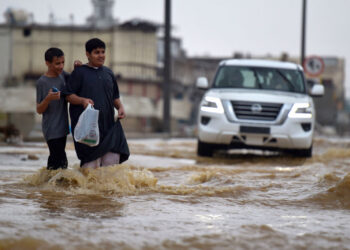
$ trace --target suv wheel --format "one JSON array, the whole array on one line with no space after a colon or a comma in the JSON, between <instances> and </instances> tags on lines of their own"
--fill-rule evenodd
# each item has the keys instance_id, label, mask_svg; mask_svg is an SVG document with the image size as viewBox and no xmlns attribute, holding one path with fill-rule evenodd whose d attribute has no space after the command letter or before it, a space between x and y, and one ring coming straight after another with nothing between
<instances>
[{"instance_id":1,"label":"suv wheel","mask_svg":"<svg viewBox=\"0 0 350 250\"><path fill-rule=\"evenodd\" d=\"M312 157L312 146L311 144L310 148L306 149L290 150L286 151L290 154L297 157L304 157L308 158Z\"/></svg>"},{"instance_id":2,"label":"suv wheel","mask_svg":"<svg viewBox=\"0 0 350 250\"><path fill-rule=\"evenodd\" d=\"M215 150L215 146L212 144L202 142L198 140L197 149L197 155L200 156L205 156L209 157L213 156L214 150Z\"/></svg>"},{"instance_id":3,"label":"suv wheel","mask_svg":"<svg viewBox=\"0 0 350 250\"><path fill-rule=\"evenodd\" d=\"M302 150L298 150L296 151L296 155L300 157L308 157L306 158L312 157L312 146L311 144L310 148Z\"/></svg>"}]
</instances>

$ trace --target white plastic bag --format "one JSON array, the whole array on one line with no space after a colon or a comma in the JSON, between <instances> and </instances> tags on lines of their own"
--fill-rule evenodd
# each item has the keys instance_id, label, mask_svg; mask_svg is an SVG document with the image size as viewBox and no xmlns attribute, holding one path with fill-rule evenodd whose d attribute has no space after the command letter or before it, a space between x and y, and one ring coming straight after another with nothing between
<instances>
[{"instance_id":1,"label":"white plastic bag","mask_svg":"<svg viewBox=\"0 0 350 250\"><path fill-rule=\"evenodd\" d=\"M98 119L99 111L93 108L91 104L89 104L79 117L77 124L74 130L74 138L76 142L82 143L92 147L93 146L95 146L99 144L99 134Z\"/></svg>"}]
</instances>

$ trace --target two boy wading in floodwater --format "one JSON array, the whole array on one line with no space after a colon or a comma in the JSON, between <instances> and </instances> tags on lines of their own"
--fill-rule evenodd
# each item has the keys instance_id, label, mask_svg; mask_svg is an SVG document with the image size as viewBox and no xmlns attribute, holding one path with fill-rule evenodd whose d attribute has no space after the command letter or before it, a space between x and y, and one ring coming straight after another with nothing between
<instances>
[{"instance_id":1,"label":"two boy wading in floodwater","mask_svg":"<svg viewBox=\"0 0 350 250\"><path fill-rule=\"evenodd\" d=\"M48 69L46 73L37 80L37 113L43 114L42 127L44 136L49 148L50 154L48 160L47 169L67 168L68 163L65 151L66 139L69 132L67 105L67 100L70 104L69 110L72 130L73 133L80 115L89 104L93 105L95 109L99 110L99 117L98 121L100 138L100 142L96 147L91 147L74 141L75 148L77 155L81 162L80 166L84 168L95 168L122 163L128 159L130 153L126 139L119 119L123 119L126 115L120 99L118 86L113 72L108 68L104 66L105 56L105 43L96 37L86 42L85 46L88 63L83 65L79 64L70 75L63 71L64 61L64 56L62 50L55 48L51 48L46 51L45 55L45 59ZM114 107L118 110L118 119L115 121ZM57 88L59 92L54 92L53 87Z\"/></svg>"}]
</instances>

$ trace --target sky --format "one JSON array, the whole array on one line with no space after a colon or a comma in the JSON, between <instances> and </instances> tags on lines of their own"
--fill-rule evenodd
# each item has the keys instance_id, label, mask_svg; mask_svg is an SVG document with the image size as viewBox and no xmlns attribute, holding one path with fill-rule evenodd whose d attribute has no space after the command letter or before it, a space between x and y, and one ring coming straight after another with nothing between
<instances>
[{"instance_id":1,"label":"sky","mask_svg":"<svg viewBox=\"0 0 350 250\"><path fill-rule=\"evenodd\" d=\"M173 28L172 35L182 39L184 48L189 56L200 56L227 57L232 56L234 52L240 52L257 56L267 55L280 56L284 51L293 56L300 56L301 42L302 0L172 0L172 22ZM350 0L307 0L306 52L306 56L316 55L321 56L336 56L346 59L346 96L350 99L350 17L349 13L350 7ZM0 0L0 22L4 22L3 14L7 8L23 9L33 14L35 23L49 23L49 13L53 13L57 23L69 23L70 15L73 14L75 24L84 24L87 17L91 15L93 10L91 0ZM152 21L160 24L164 22L164 0L115 0L113 11L114 17L121 22L134 18L140 18Z\"/></svg>"}]
</instances>

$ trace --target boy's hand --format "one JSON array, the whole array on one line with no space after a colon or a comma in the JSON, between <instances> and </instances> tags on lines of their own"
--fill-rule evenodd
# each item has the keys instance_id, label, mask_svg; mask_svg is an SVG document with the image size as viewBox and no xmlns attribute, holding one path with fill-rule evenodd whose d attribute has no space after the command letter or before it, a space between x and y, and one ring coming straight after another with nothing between
<instances>
[{"instance_id":1,"label":"boy's hand","mask_svg":"<svg viewBox=\"0 0 350 250\"><path fill-rule=\"evenodd\" d=\"M52 89L50 89L47 96L46 95L46 99L49 101L58 100L60 99L60 93L61 93L60 91L56 92L53 92Z\"/></svg>"},{"instance_id":2,"label":"boy's hand","mask_svg":"<svg viewBox=\"0 0 350 250\"><path fill-rule=\"evenodd\" d=\"M88 105L89 104L94 105L94 104L93 100L86 98L82 98L82 104L84 108L85 109Z\"/></svg>"},{"instance_id":3,"label":"boy's hand","mask_svg":"<svg viewBox=\"0 0 350 250\"><path fill-rule=\"evenodd\" d=\"M75 60L74 63L74 68L82 66L82 62L79 60Z\"/></svg>"},{"instance_id":4,"label":"boy's hand","mask_svg":"<svg viewBox=\"0 0 350 250\"><path fill-rule=\"evenodd\" d=\"M126 114L123 106L120 106L118 110L118 119L122 119L126 117Z\"/></svg>"}]
</instances>

